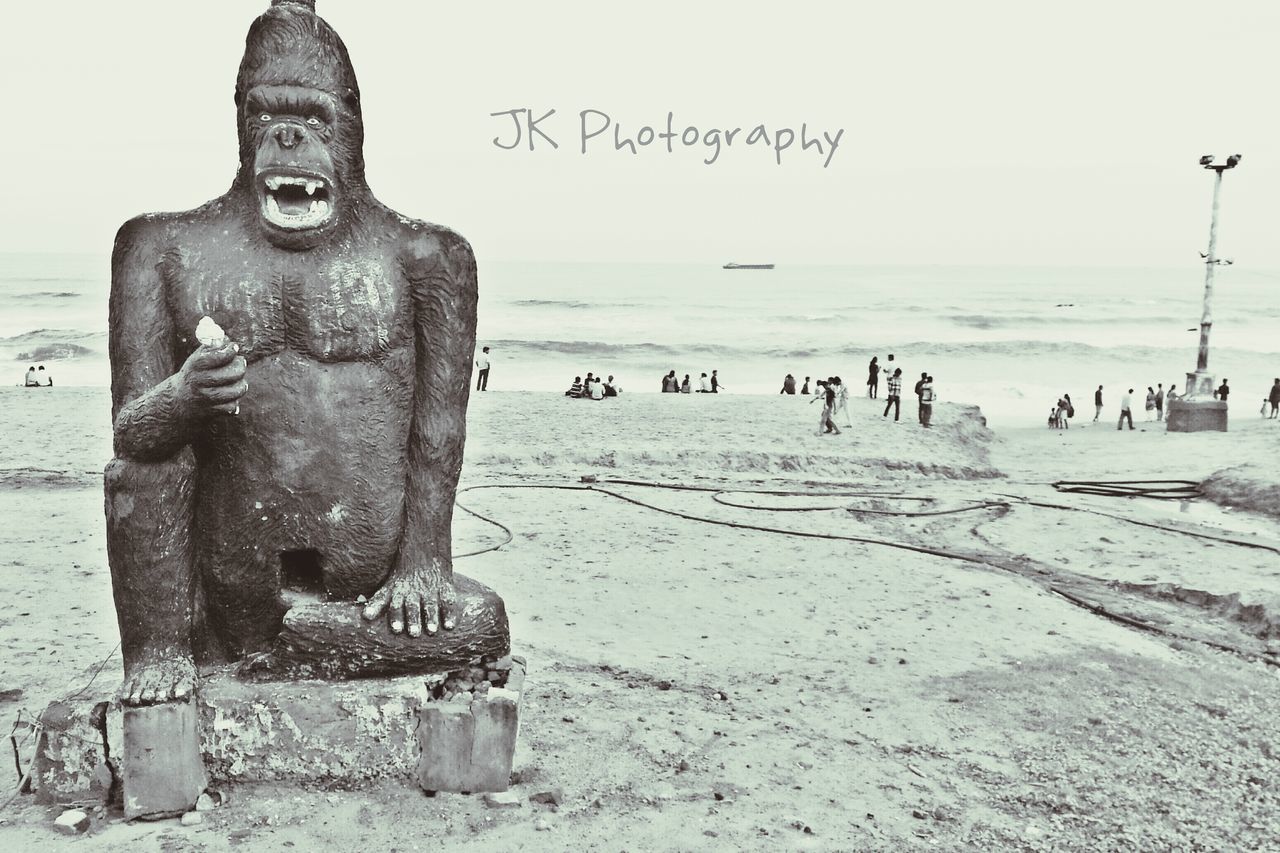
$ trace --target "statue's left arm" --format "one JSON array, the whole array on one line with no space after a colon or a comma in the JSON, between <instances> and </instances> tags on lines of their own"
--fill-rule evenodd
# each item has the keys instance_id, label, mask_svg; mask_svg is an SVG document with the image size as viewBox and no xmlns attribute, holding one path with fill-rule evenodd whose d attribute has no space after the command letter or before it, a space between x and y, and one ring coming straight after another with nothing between
<instances>
[{"instance_id":1,"label":"statue's left arm","mask_svg":"<svg viewBox=\"0 0 1280 853\"><path fill-rule=\"evenodd\" d=\"M412 294L414 317L415 367L412 414L406 467L405 524L398 557L386 583L373 595L363 613L366 619L376 618L385 608L392 632L406 631L412 636L454 627L457 615L451 556L451 529L454 501L463 458L466 414L475 341L477 290L476 264L470 245L460 236L443 230L416 238L403 266Z\"/></svg>"}]
</instances>

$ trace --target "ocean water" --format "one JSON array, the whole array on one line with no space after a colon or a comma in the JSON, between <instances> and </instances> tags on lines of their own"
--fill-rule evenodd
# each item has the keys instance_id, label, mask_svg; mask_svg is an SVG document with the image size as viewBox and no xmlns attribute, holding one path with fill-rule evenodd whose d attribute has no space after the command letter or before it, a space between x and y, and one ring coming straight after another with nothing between
<instances>
[{"instance_id":1,"label":"ocean water","mask_svg":"<svg viewBox=\"0 0 1280 853\"><path fill-rule=\"evenodd\" d=\"M492 348L491 390L561 391L587 371L615 376L627 393L659 392L661 376L674 368L679 377L717 370L728 394L776 394L787 372L798 378L839 375L863 396L869 358L894 353L910 388L922 370L932 373L941 400L975 403L996 426L1040 425L1060 394L1071 393L1079 418L1092 419L1092 391L1101 383L1108 417L1117 416L1120 393L1132 386L1141 400L1147 386L1180 384L1195 364L1204 270L1197 262L1176 269L901 266L780 266L773 270L724 270L717 264L486 263L480 258L479 342ZM109 264L105 256L0 254L0 364L10 365L12 383L20 385L28 364L43 363L58 385L107 385L106 325ZM1280 370L1280 271L1220 267L1215 290L1210 370L1231 380L1236 417L1253 412Z\"/></svg>"}]
</instances>

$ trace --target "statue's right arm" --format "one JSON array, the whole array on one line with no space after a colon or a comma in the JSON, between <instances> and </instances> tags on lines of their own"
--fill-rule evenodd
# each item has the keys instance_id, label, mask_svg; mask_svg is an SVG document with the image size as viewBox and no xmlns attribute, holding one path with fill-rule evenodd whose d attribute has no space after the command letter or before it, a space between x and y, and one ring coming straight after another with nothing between
<instances>
[{"instance_id":1,"label":"statue's right arm","mask_svg":"<svg viewBox=\"0 0 1280 853\"><path fill-rule=\"evenodd\" d=\"M115 454L119 457L155 462L170 458L189 442L192 429L216 411L227 411L244 392L244 363L231 343L220 349L201 347L180 365L176 365L174 331L165 282L161 274L164 223L138 218L126 222L117 235L112 258L112 279L109 312L109 346L111 365Z\"/></svg>"}]
</instances>

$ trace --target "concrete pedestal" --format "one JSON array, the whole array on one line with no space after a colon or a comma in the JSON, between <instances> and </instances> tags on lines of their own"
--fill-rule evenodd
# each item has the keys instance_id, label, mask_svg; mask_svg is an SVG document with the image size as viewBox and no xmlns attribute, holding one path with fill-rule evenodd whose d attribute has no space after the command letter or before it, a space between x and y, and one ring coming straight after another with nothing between
<instances>
[{"instance_id":1,"label":"concrete pedestal","mask_svg":"<svg viewBox=\"0 0 1280 853\"><path fill-rule=\"evenodd\" d=\"M513 758L525 668L523 659L513 658L506 686L450 703L431 698L448 674L348 681L245 682L228 671L202 677L197 701L130 709L100 698L52 705L42 716L44 727L37 745L31 784L42 802L104 802L123 785L126 814L131 817L159 816L189 809L209 781L240 783L272 781L311 787L351 790L384 778L395 778L433 790L481 792L506 790Z\"/></svg>"},{"instance_id":2,"label":"concrete pedestal","mask_svg":"<svg viewBox=\"0 0 1280 853\"><path fill-rule=\"evenodd\" d=\"M1190 400L1179 398L1172 401L1167 407L1166 414L1167 432L1228 431L1228 405L1225 401L1209 399Z\"/></svg>"}]
</instances>

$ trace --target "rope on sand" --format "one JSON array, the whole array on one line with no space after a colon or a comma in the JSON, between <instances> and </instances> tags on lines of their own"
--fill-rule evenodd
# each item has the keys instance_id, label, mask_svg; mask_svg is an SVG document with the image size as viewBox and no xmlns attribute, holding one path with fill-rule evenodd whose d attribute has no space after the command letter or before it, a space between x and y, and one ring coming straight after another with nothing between
<instances>
[{"instance_id":1,"label":"rope on sand","mask_svg":"<svg viewBox=\"0 0 1280 853\"><path fill-rule=\"evenodd\" d=\"M711 492L713 497L730 493L814 497L873 497L912 500L927 500L917 496L878 492L830 492L763 490L725 490L721 488L615 479L598 480L591 476L576 484L478 484L458 491L517 488L586 491L611 497L646 509L686 520L745 530L808 538L850 542L897 549L1009 571L980 554L965 554L889 540L840 534L800 531L715 519L666 508L605 488L600 484L623 485L681 491ZM1043 583L1045 589L1090 612L1132 628L1172 639L1199 643L1253 662L1261 662L1280 669L1280 659L1209 640L1181 634L1122 614L1115 613L1052 584ZM1178 529L1095 511L1079 509L1135 524L1231 544L1280 552L1272 546ZM465 511L502 529L506 537L502 542L461 556L472 556L495 550L513 541L510 529L463 506ZM1002 502L976 502L971 505L946 512L960 512L991 508L1007 508L1009 504ZM1074 511L1080 508L1031 501L1016 495L1007 495L1027 505ZM946 514L941 512L921 513L883 511L882 514L910 516ZM848 509L829 507L787 508L808 511ZM745 506L741 508L768 510L772 508ZM727 506L740 506L726 501L717 501ZM1163 483L1189 481L1157 481Z\"/></svg>"}]
</instances>

